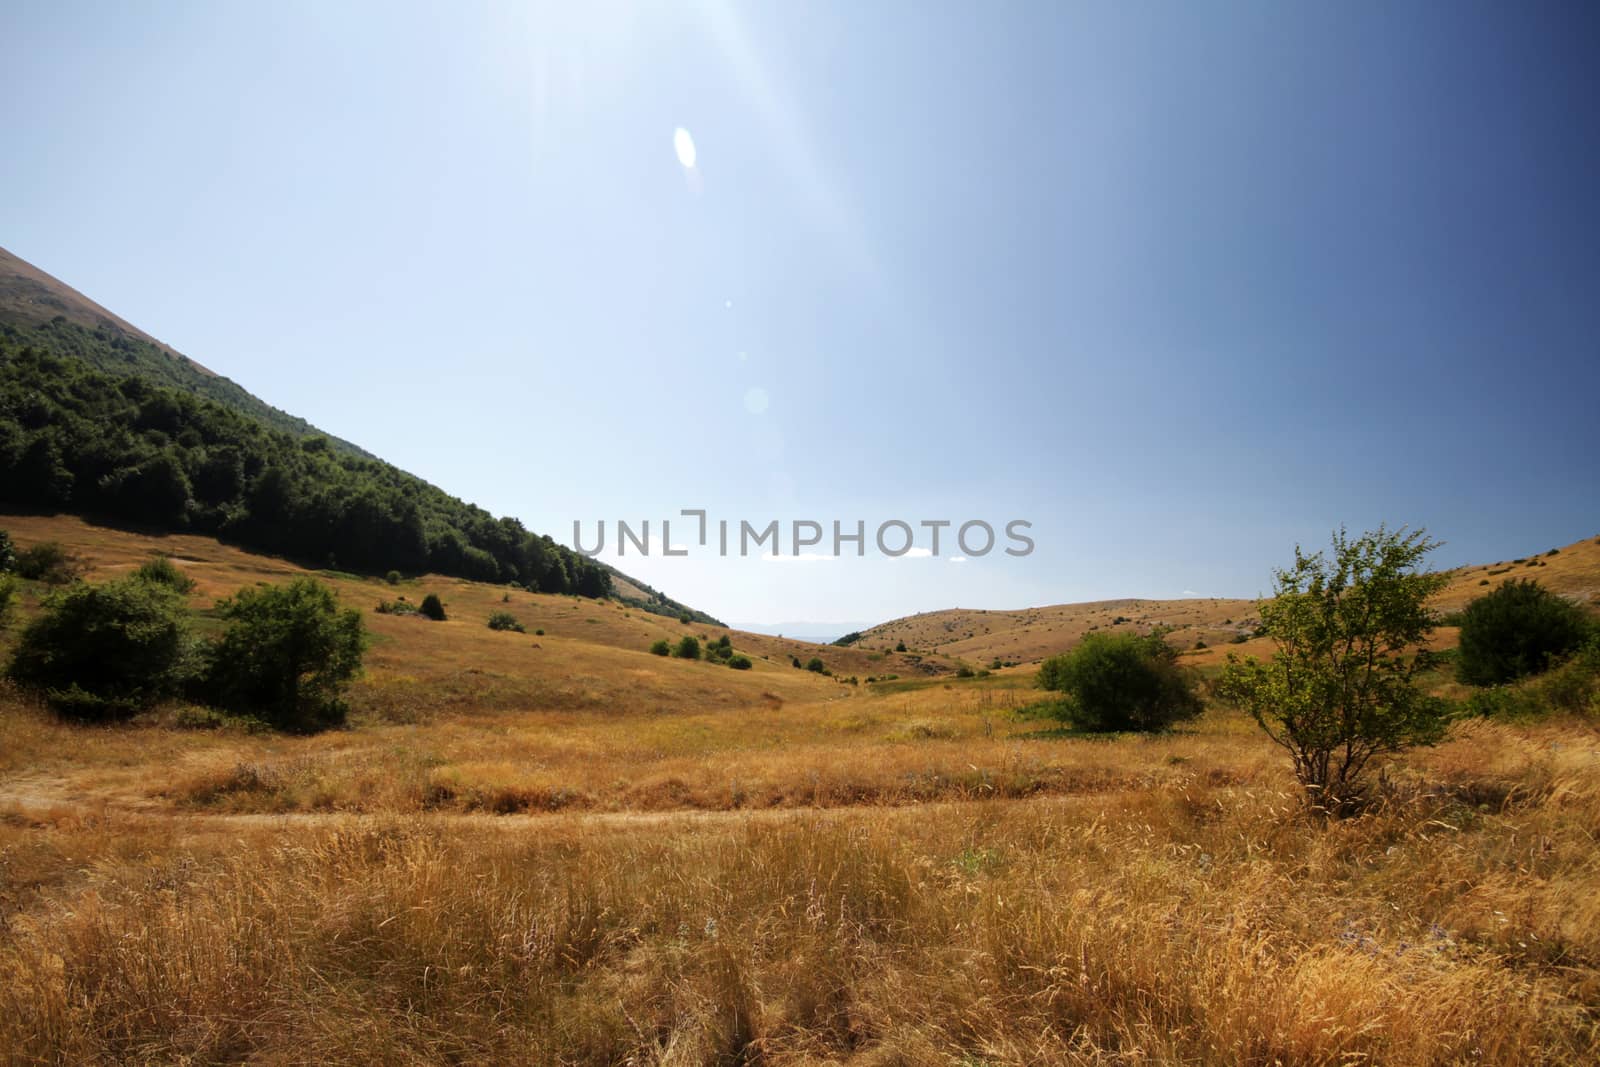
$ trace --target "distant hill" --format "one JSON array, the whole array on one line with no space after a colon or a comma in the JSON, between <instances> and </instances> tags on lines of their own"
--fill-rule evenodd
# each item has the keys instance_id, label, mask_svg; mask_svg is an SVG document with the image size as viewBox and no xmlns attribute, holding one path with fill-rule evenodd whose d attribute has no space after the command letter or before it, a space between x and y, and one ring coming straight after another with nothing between
<instances>
[{"instance_id":1,"label":"distant hill","mask_svg":"<svg viewBox=\"0 0 1600 1067\"><path fill-rule=\"evenodd\" d=\"M1267 649L1266 639L1252 638L1260 617L1254 600L1198 597L1169 600L1128 599L1054 605L1014 610L949 609L899 618L866 629L857 647L890 651L903 642L909 651L939 654L982 666L995 661L1030 665L1075 646L1089 631L1146 631L1159 624L1173 629L1168 639L1176 648L1196 653L1187 659L1199 663L1221 659L1228 649L1260 654ZM1520 559L1468 566L1449 571L1450 583L1434 602L1439 612L1454 612L1503 581L1526 577L1591 608L1600 607L1600 536L1535 553Z\"/></svg>"},{"instance_id":2,"label":"distant hill","mask_svg":"<svg viewBox=\"0 0 1600 1067\"><path fill-rule=\"evenodd\" d=\"M238 385L183 356L58 280L0 249L0 507L93 516L167 531L209 534L315 565L373 573L426 571L487 582L513 582L545 592L617 597L643 611L715 624L715 620L511 520L499 518L255 398Z\"/></svg>"}]
</instances>

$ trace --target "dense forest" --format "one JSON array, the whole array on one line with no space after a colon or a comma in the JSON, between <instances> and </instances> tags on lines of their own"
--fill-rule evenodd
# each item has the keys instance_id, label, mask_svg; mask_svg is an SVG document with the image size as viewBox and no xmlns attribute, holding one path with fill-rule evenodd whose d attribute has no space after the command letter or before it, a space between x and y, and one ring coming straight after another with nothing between
<instances>
[{"instance_id":1,"label":"dense forest","mask_svg":"<svg viewBox=\"0 0 1600 1067\"><path fill-rule=\"evenodd\" d=\"M494 517L387 463L333 445L325 436L303 436L188 391L155 384L132 367L127 377L101 373L74 355L19 346L0 333L0 506L66 511L209 535L320 566L373 573L429 571L483 581L518 582L531 590L605 597L613 591L610 569L525 528L514 519ZM60 334L68 338L83 328L59 323Z\"/></svg>"}]
</instances>

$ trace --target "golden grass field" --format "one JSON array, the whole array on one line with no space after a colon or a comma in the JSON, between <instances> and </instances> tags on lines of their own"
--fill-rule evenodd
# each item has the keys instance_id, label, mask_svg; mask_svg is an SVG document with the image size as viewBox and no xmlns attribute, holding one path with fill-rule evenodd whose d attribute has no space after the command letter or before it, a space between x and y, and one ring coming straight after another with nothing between
<instances>
[{"instance_id":1,"label":"golden grass field","mask_svg":"<svg viewBox=\"0 0 1600 1067\"><path fill-rule=\"evenodd\" d=\"M0 1047L16 1063L1307 1064L1587 1063L1600 1059L1600 714L1457 725L1446 744L1390 762L1375 812L1330 825L1303 816L1285 760L1244 717L1219 707L1175 733L1151 738L1072 738L1017 712L1038 699L1027 666L962 680L873 647L839 650L733 632L734 646L756 659L750 672L648 655L651 640L723 632L605 604L434 578L400 585L323 575L375 634L349 728L306 738L180 727L181 707L111 728L65 724L13 691L0 691ZM149 537L62 518L0 517L20 545L59 539L109 578L161 551L197 580L196 611L245 584L304 572L200 537ZM1596 580L1600 550L1569 545L1529 574L1570 592ZM435 591L447 601L449 623L372 613L377 600ZM528 634L488 631L493 610L512 610ZM835 678L793 669L793 656L822 655ZM1444 599L1480 588L1476 568L1458 575ZM982 656L940 644L942 668Z\"/></svg>"}]
</instances>

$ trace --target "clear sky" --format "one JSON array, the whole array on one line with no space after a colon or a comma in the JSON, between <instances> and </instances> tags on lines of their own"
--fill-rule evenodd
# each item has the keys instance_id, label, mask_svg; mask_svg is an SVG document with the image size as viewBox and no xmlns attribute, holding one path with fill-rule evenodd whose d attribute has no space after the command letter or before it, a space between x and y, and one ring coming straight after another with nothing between
<instances>
[{"instance_id":1,"label":"clear sky","mask_svg":"<svg viewBox=\"0 0 1600 1067\"><path fill-rule=\"evenodd\" d=\"M602 4L8 3L0 8L0 243L267 400L469 499L569 542L573 520L655 520L695 506L730 519L1032 521L1030 557L833 560L633 559L623 566L681 599L731 620L874 620L947 606L1008 607L1117 596L1256 595L1298 542L1321 544L1335 525L1420 524L1448 542L1436 564L1507 559L1600 533L1600 8L1591 3L1070 3Z\"/></svg>"}]
</instances>

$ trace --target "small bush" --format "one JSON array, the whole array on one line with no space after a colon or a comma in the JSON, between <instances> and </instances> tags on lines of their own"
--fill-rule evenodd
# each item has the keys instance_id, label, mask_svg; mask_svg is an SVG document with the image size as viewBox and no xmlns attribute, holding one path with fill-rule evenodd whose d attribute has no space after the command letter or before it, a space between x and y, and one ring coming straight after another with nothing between
<instances>
[{"instance_id":1,"label":"small bush","mask_svg":"<svg viewBox=\"0 0 1600 1067\"><path fill-rule=\"evenodd\" d=\"M216 605L229 626L212 649L206 690L215 703L231 712L253 716L280 729L306 732L343 723L347 709L342 698L345 687L359 672L367 640L359 611L341 610L331 589L312 579L302 578L285 585L246 589Z\"/></svg>"},{"instance_id":2,"label":"small bush","mask_svg":"<svg viewBox=\"0 0 1600 1067\"><path fill-rule=\"evenodd\" d=\"M77 584L46 599L43 610L23 631L9 667L9 675L17 684L39 691L56 710L74 716L95 719L123 718L176 694L195 669L194 649L180 596L166 586L129 579L99 585Z\"/></svg>"},{"instance_id":3,"label":"small bush","mask_svg":"<svg viewBox=\"0 0 1600 1067\"><path fill-rule=\"evenodd\" d=\"M733 669L738 670L747 670L751 669L753 665L751 660L746 655L738 654L728 659L728 666Z\"/></svg>"},{"instance_id":4,"label":"small bush","mask_svg":"<svg viewBox=\"0 0 1600 1067\"><path fill-rule=\"evenodd\" d=\"M535 636L545 636L545 631L543 628L535 629Z\"/></svg>"},{"instance_id":5,"label":"small bush","mask_svg":"<svg viewBox=\"0 0 1600 1067\"><path fill-rule=\"evenodd\" d=\"M0 574L0 633L4 632L9 626L16 606L18 593L18 585L15 579L7 574Z\"/></svg>"},{"instance_id":6,"label":"small bush","mask_svg":"<svg viewBox=\"0 0 1600 1067\"><path fill-rule=\"evenodd\" d=\"M896 652L907 652L907 647L904 641L902 640L897 642L895 649Z\"/></svg>"},{"instance_id":7,"label":"small bush","mask_svg":"<svg viewBox=\"0 0 1600 1067\"><path fill-rule=\"evenodd\" d=\"M58 542L51 541L36 544L16 554L15 571L22 578L57 585L69 584L81 578L87 571L86 564L77 556L67 550Z\"/></svg>"},{"instance_id":8,"label":"small bush","mask_svg":"<svg viewBox=\"0 0 1600 1067\"><path fill-rule=\"evenodd\" d=\"M1580 608L1532 580L1513 579L1474 601L1462 612L1457 675L1460 682L1480 686L1497 685L1546 670L1555 660L1577 649L1589 634L1591 625Z\"/></svg>"},{"instance_id":9,"label":"small bush","mask_svg":"<svg viewBox=\"0 0 1600 1067\"><path fill-rule=\"evenodd\" d=\"M500 631L510 631L520 633L526 633L525 628L513 614L503 611L496 611L488 617L487 625L491 630Z\"/></svg>"},{"instance_id":10,"label":"small bush","mask_svg":"<svg viewBox=\"0 0 1600 1067\"><path fill-rule=\"evenodd\" d=\"M196 583L166 556L159 556L142 565L133 572L133 577L139 580L166 586L183 595L187 595L194 590Z\"/></svg>"},{"instance_id":11,"label":"small bush","mask_svg":"<svg viewBox=\"0 0 1600 1067\"><path fill-rule=\"evenodd\" d=\"M15 569L17 560L14 544L8 532L0 529L0 574L9 573Z\"/></svg>"},{"instance_id":12,"label":"small bush","mask_svg":"<svg viewBox=\"0 0 1600 1067\"><path fill-rule=\"evenodd\" d=\"M665 639L659 639L652 644L649 649L650 653L659 656L665 657L670 656L672 651L670 643Z\"/></svg>"},{"instance_id":13,"label":"small bush","mask_svg":"<svg viewBox=\"0 0 1600 1067\"><path fill-rule=\"evenodd\" d=\"M686 635L681 638L676 647L674 654L677 658L696 660L700 659L701 653L700 641L691 635Z\"/></svg>"},{"instance_id":14,"label":"small bush","mask_svg":"<svg viewBox=\"0 0 1600 1067\"><path fill-rule=\"evenodd\" d=\"M1060 716L1079 729L1100 732L1136 730L1157 731L1198 715L1203 708L1189 675L1177 664L1175 654L1160 635L1110 634L1089 634L1075 650L1046 660L1039 673L1040 687L1067 694L1068 699L1060 703Z\"/></svg>"},{"instance_id":15,"label":"small bush","mask_svg":"<svg viewBox=\"0 0 1600 1067\"><path fill-rule=\"evenodd\" d=\"M374 611L379 614L398 615L414 615L419 614L418 608L401 598L395 601L380 601Z\"/></svg>"},{"instance_id":16,"label":"small bush","mask_svg":"<svg viewBox=\"0 0 1600 1067\"><path fill-rule=\"evenodd\" d=\"M394 586L399 585L402 580L402 574L397 570L389 570L385 576L385 580L389 585Z\"/></svg>"},{"instance_id":17,"label":"small bush","mask_svg":"<svg viewBox=\"0 0 1600 1067\"><path fill-rule=\"evenodd\" d=\"M445 621L447 617L444 606L437 594L429 593L422 600L419 610L422 615L434 621Z\"/></svg>"},{"instance_id":18,"label":"small bush","mask_svg":"<svg viewBox=\"0 0 1600 1067\"><path fill-rule=\"evenodd\" d=\"M812 657L805 665L805 670L816 673L823 673L827 670L824 662L818 657Z\"/></svg>"},{"instance_id":19,"label":"small bush","mask_svg":"<svg viewBox=\"0 0 1600 1067\"><path fill-rule=\"evenodd\" d=\"M975 672L971 667L963 665L957 670L956 675L959 678L965 679L975 677Z\"/></svg>"}]
</instances>

